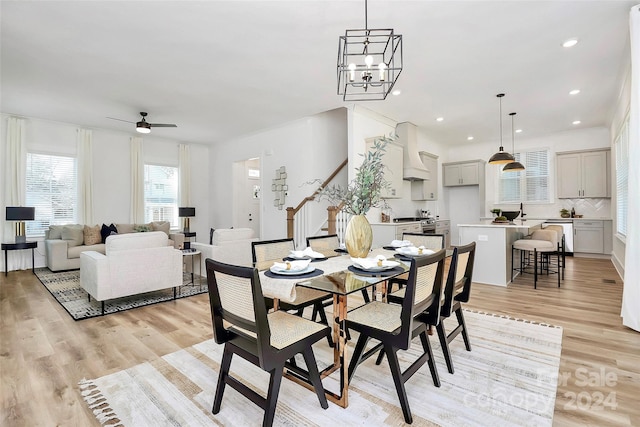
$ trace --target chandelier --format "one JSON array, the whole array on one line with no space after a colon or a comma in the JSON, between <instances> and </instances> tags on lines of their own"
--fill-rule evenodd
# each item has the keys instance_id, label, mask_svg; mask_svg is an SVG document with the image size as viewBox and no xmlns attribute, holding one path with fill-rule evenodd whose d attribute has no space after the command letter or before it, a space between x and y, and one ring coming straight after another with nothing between
<instances>
[{"instance_id":1,"label":"chandelier","mask_svg":"<svg viewBox=\"0 0 640 427\"><path fill-rule=\"evenodd\" d=\"M343 96L344 101L384 100L392 90L402 70L402 36L394 33L394 29L369 29L367 19L367 0L365 0L365 29L346 29L344 37L340 35L337 65L338 94Z\"/></svg>"},{"instance_id":2,"label":"chandelier","mask_svg":"<svg viewBox=\"0 0 640 427\"><path fill-rule=\"evenodd\" d=\"M500 144L499 151L490 158L488 162L490 164L505 164L510 163L515 161L514 156L504 151L502 139L502 98L506 95L502 94L495 95L498 97L500 106L499 120L500 124Z\"/></svg>"},{"instance_id":3,"label":"chandelier","mask_svg":"<svg viewBox=\"0 0 640 427\"><path fill-rule=\"evenodd\" d=\"M513 162L505 164L504 169L503 167L503 172L509 172L522 171L526 168L518 161L514 160ZM509 114L511 117L512 142L512 154L515 158L516 152L515 154L514 138L515 140L514 133L514 117L517 113L513 112Z\"/></svg>"}]
</instances>

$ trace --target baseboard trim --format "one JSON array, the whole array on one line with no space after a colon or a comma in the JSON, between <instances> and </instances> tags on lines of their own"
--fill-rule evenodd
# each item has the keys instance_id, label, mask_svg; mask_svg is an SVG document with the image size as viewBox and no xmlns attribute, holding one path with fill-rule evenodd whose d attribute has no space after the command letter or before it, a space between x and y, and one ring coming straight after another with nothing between
<instances>
[{"instance_id":1,"label":"baseboard trim","mask_svg":"<svg viewBox=\"0 0 640 427\"><path fill-rule=\"evenodd\" d=\"M615 253L612 253L611 258L612 263L614 266L622 281L624 281L624 277L625 267L621 262L619 258L617 257Z\"/></svg>"},{"instance_id":2,"label":"baseboard trim","mask_svg":"<svg viewBox=\"0 0 640 427\"><path fill-rule=\"evenodd\" d=\"M573 255L574 257L587 258L607 259L611 259L611 255L605 254L584 253L578 253L574 252Z\"/></svg>"}]
</instances>

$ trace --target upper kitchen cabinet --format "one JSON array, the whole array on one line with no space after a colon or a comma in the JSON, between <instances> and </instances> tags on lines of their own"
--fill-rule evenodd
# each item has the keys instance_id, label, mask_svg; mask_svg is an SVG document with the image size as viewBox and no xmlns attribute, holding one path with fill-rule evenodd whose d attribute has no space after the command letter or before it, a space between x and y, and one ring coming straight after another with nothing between
<instances>
[{"instance_id":1,"label":"upper kitchen cabinet","mask_svg":"<svg viewBox=\"0 0 640 427\"><path fill-rule=\"evenodd\" d=\"M395 143L388 143L385 150L382 160L385 166L384 175L385 180L390 184L388 188L382 190L381 195L382 198L402 198L403 178L403 147ZM368 138L366 141L367 150L371 150L374 142L377 138Z\"/></svg>"},{"instance_id":2,"label":"upper kitchen cabinet","mask_svg":"<svg viewBox=\"0 0 640 427\"><path fill-rule=\"evenodd\" d=\"M443 164L443 186L447 187L456 186L479 185L484 178L484 162L479 160L472 161L448 163Z\"/></svg>"},{"instance_id":3,"label":"upper kitchen cabinet","mask_svg":"<svg viewBox=\"0 0 640 427\"><path fill-rule=\"evenodd\" d=\"M604 150L558 153L557 156L557 198L606 198L611 197L610 188L610 149L602 149Z\"/></svg>"},{"instance_id":4,"label":"upper kitchen cabinet","mask_svg":"<svg viewBox=\"0 0 640 427\"><path fill-rule=\"evenodd\" d=\"M427 152L422 151L418 153L423 164L430 172L430 179L421 181L411 181L411 199L416 201L429 200L438 200L438 156Z\"/></svg>"}]
</instances>

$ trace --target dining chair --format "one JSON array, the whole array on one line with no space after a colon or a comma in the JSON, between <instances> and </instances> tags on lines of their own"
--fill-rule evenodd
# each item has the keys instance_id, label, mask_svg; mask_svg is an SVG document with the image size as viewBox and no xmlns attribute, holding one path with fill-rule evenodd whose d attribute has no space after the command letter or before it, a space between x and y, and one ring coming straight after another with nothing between
<instances>
[{"instance_id":1,"label":"dining chair","mask_svg":"<svg viewBox=\"0 0 640 427\"><path fill-rule=\"evenodd\" d=\"M292 250L295 250L295 244L293 238L287 239L280 239L265 241L256 241L252 242L252 255L254 267L261 271L269 269L275 262L281 262L283 258L290 256ZM296 311L297 316L302 316L303 312L306 307L313 307L312 319L315 321L315 312L319 315L321 324L328 325L328 322L323 302L329 299L333 301L332 294L304 287L296 286L296 299L292 302L288 302L280 301L279 306L281 310L290 311ZM273 307L273 298L265 297L268 307ZM327 339L330 346L334 346L332 337L328 335Z\"/></svg>"},{"instance_id":2,"label":"dining chair","mask_svg":"<svg viewBox=\"0 0 640 427\"><path fill-rule=\"evenodd\" d=\"M427 328L425 312L437 320L439 315L439 309L443 295L443 277L445 250L443 249L434 254L412 259L407 283L404 289L405 293L401 305L389 304L379 301L374 301L347 312L346 326L360 333L348 370L348 377L350 383L358 366L382 348L387 358L404 417L406 423L412 423L412 418L405 383L424 363L428 363L435 387L440 387L440 382L427 333ZM419 335L424 352L402 373L397 354L398 350L408 350L411 345L411 340ZM374 339L380 342L368 351L364 351L370 339Z\"/></svg>"},{"instance_id":3,"label":"dining chair","mask_svg":"<svg viewBox=\"0 0 640 427\"><path fill-rule=\"evenodd\" d=\"M449 345L459 334L462 334L466 350L471 351L470 342L461 304L469 301L473 273L476 242L471 243L463 246L454 247L454 251L452 256L445 287L443 305L440 314L440 321L436 325L436 329L442 349L447 367L449 373L453 374L454 370ZM444 320L450 317L452 313L455 313L458 325L448 334L445 329Z\"/></svg>"},{"instance_id":4,"label":"dining chair","mask_svg":"<svg viewBox=\"0 0 640 427\"><path fill-rule=\"evenodd\" d=\"M299 352L303 355L307 371L297 368L296 373L306 378L313 386L322 408L327 410L328 406L313 350L312 345L330 334L330 327L281 311L276 311L268 314L263 295L257 269L226 264L206 258L206 269L214 337L216 344L225 344L215 394L212 413L219 414L225 387L227 384L264 410L262 426L272 426L283 373L288 359L293 359ZM233 354L237 355L270 374L270 379L266 398L254 390L252 384L244 384L236 377L229 374Z\"/></svg>"},{"instance_id":5,"label":"dining chair","mask_svg":"<svg viewBox=\"0 0 640 427\"><path fill-rule=\"evenodd\" d=\"M306 237L306 241L307 247L309 247L315 251L320 253L328 258L333 257L341 255L335 251L340 245L337 233L336 234L326 235L314 236Z\"/></svg>"},{"instance_id":6,"label":"dining chair","mask_svg":"<svg viewBox=\"0 0 640 427\"><path fill-rule=\"evenodd\" d=\"M415 247L423 246L427 249L437 251L445 247L445 236L441 234L406 233L403 232L402 239L410 241ZM408 274L406 273L389 280L389 289L392 289L393 284L398 284L398 288L402 288L408 279Z\"/></svg>"}]
</instances>

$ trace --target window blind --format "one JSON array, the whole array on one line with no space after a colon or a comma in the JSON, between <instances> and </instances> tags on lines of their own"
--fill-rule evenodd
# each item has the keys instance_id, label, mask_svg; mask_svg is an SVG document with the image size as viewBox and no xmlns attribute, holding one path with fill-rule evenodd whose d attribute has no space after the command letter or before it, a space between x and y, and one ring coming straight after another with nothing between
<instances>
[{"instance_id":1,"label":"window blind","mask_svg":"<svg viewBox=\"0 0 640 427\"><path fill-rule=\"evenodd\" d=\"M629 134L628 136L629 117L628 115L615 142L616 160L616 186L617 204L616 209L617 233L626 237L627 231L628 195L628 176L629 172L628 153Z\"/></svg>"},{"instance_id":2,"label":"window blind","mask_svg":"<svg viewBox=\"0 0 640 427\"><path fill-rule=\"evenodd\" d=\"M178 227L178 168L175 167L145 164L144 169L145 222L158 221L169 221L172 227Z\"/></svg>"},{"instance_id":3,"label":"window blind","mask_svg":"<svg viewBox=\"0 0 640 427\"><path fill-rule=\"evenodd\" d=\"M61 156L31 153L27 153L26 184L26 205L35 207L35 220L26 222L27 236L36 236L43 235L50 225L71 224L77 222L77 163L74 157Z\"/></svg>"},{"instance_id":4,"label":"window blind","mask_svg":"<svg viewBox=\"0 0 640 427\"><path fill-rule=\"evenodd\" d=\"M498 168L499 180L499 190L498 199L499 203L542 202L549 202L549 150L533 150L515 154L516 161L518 161L525 166L525 171L502 172L502 168Z\"/></svg>"}]
</instances>

